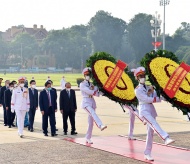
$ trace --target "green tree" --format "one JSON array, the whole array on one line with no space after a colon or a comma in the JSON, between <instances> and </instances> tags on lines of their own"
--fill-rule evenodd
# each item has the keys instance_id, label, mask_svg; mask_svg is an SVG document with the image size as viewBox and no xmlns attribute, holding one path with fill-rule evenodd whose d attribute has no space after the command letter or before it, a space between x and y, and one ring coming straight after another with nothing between
<instances>
[{"instance_id":1,"label":"green tree","mask_svg":"<svg viewBox=\"0 0 190 164\"><path fill-rule=\"evenodd\" d=\"M2 37L0 35L0 67L5 68L6 66L7 60L9 56L9 44L8 43L3 41Z\"/></svg>"},{"instance_id":2,"label":"green tree","mask_svg":"<svg viewBox=\"0 0 190 164\"><path fill-rule=\"evenodd\" d=\"M92 43L92 48L93 52L100 51L104 51L109 53L115 56L117 56L117 58L120 58L121 53L121 49L123 38L126 28L126 22L121 19L116 18L112 16L111 15L110 13L103 11L98 11L94 17L93 16L89 22L89 27L88 36Z\"/></svg>"},{"instance_id":3,"label":"green tree","mask_svg":"<svg viewBox=\"0 0 190 164\"><path fill-rule=\"evenodd\" d=\"M54 54L56 58L57 67L63 68L66 67L71 67L79 69L81 66L81 61L83 61L83 62L88 58L91 51L91 44L88 40L86 35L87 33L87 27L83 25L79 25L77 26L73 26L70 28L65 29L61 30L54 30L49 33L47 38L43 41L42 48L47 52L51 54Z\"/></svg>"},{"instance_id":4,"label":"green tree","mask_svg":"<svg viewBox=\"0 0 190 164\"><path fill-rule=\"evenodd\" d=\"M133 49L136 61L139 62L140 59L148 52L150 52L153 48L153 44L152 46L153 39L151 35L151 28L150 20L153 18L151 17L153 16L142 13L138 13L140 14L135 15L130 21L127 28L128 34L128 39L129 43Z\"/></svg>"},{"instance_id":5,"label":"green tree","mask_svg":"<svg viewBox=\"0 0 190 164\"><path fill-rule=\"evenodd\" d=\"M38 54L39 50L39 46L37 42L34 37L33 37L26 33L22 33L22 34L16 36L16 38L12 41L11 46L11 53L15 55L13 56L18 59L19 57L21 62L22 61L21 65L23 66L27 64L27 61L33 59L34 56Z\"/></svg>"}]
</instances>

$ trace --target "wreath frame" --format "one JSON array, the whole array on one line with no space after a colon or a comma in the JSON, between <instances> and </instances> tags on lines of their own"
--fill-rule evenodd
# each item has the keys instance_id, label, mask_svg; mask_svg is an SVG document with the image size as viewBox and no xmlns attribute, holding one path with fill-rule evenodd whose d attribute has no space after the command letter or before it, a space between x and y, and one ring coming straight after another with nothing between
<instances>
[{"instance_id":1,"label":"wreath frame","mask_svg":"<svg viewBox=\"0 0 190 164\"><path fill-rule=\"evenodd\" d=\"M163 89L158 83L156 79L152 73L149 66L151 61L157 57L161 57L168 58L173 61L180 65L181 63L181 62L174 53L171 52L166 50L162 50L154 51L154 50L146 54L145 55L141 60L140 62L141 66L145 67L146 71L146 72L148 75L148 80L149 80L151 84L155 86L155 89L159 97L161 94L166 100L172 104L172 107L176 107L177 109L182 111L185 116L188 113L186 112L190 112L190 106L184 104L184 103L177 101L177 98L172 98L168 97L166 93L165 93Z\"/></svg>"},{"instance_id":2,"label":"wreath frame","mask_svg":"<svg viewBox=\"0 0 190 164\"><path fill-rule=\"evenodd\" d=\"M103 92L105 96L112 100L121 105L133 105L137 106L138 102L136 97L133 98L135 99L130 100L126 100L116 97L111 93L108 92L104 89L102 84L99 79L96 75L95 71L93 70L95 62L99 60L107 60L113 62L115 65L117 62L117 61L113 56L108 53L104 52L95 52L86 62L86 66L92 68L92 70L89 70L93 85L97 86L99 89L99 91ZM124 71L129 77L131 79L134 86L135 88L138 84L138 82L135 78L133 74L133 72L129 71L128 68L125 68Z\"/></svg>"}]
</instances>

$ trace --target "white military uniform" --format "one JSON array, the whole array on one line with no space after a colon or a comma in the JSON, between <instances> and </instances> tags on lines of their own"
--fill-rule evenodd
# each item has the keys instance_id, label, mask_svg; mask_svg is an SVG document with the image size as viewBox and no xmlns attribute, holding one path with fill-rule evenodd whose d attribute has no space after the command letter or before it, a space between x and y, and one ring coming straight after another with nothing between
<instances>
[{"instance_id":1,"label":"white military uniform","mask_svg":"<svg viewBox=\"0 0 190 164\"><path fill-rule=\"evenodd\" d=\"M62 78L60 82L60 83L62 90L66 88L65 87L66 82L64 78Z\"/></svg>"},{"instance_id":2,"label":"white military uniform","mask_svg":"<svg viewBox=\"0 0 190 164\"><path fill-rule=\"evenodd\" d=\"M148 88L145 84L145 87L143 84L139 84L136 88L135 90L135 94L139 102L139 114L141 118L147 122L147 127L148 133L147 131L146 147L144 153L145 155L149 154L150 155L151 153L153 140L153 136L154 130L164 141L169 135L163 130L162 130L156 120L157 114L155 109L152 103L161 101L159 97L158 98L156 92L153 93L149 98L148 94L147 96Z\"/></svg>"},{"instance_id":3,"label":"white military uniform","mask_svg":"<svg viewBox=\"0 0 190 164\"><path fill-rule=\"evenodd\" d=\"M23 135L24 124L24 120L26 112L29 111L30 103L29 97L29 93L27 88L23 87L23 92L21 88L21 87L18 86L18 87L13 90L11 101L11 112L16 112L17 119L18 133L19 135Z\"/></svg>"},{"instance_id":4,"label":"white military uniform","mask_svg":"<svg viewBox=\"0 0 190 164\"><path fill-rule=\"evenodd\" d=\"M132 139L133 137L134 126L135 120L135 116L138 116L139 118L139 112L137 108L135 107L133 107L133 108L127 105L123 106L128 109L129 113L129 126L128 135L129 139Z\"/></svg>"},{"instance_id":5,"label":"white military uniform","mask_svg":"<svg viewBox=\"0 0 190 164\"><path fill-rule=\"evenodd\" d=\"M87 112L89 116L88 117L88 127L86 135L86 139L91 139L92 135L93 126L93 122L95 122L98 128L101 128L102 122L97 115L95 111L96 107L96 103L93 97L94 96L99 96L98 89L97 87L94 87L94 89L92 89L92 83L89 84L87 80L84 80L84 81L80 83L80 89L83 97L81 107Z\"/></svg>"}]
</instances>

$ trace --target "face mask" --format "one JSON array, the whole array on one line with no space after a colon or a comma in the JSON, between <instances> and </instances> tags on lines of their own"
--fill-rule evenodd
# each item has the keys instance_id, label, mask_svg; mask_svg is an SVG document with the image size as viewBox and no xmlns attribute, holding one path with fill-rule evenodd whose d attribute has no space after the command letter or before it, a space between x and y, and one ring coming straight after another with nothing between
<instances>
[{"instance_id":1,"label":"face mask","mask_svg":"<svg viewBox=\"0 0 190 164\"><path fill-rule=\"evenodd\" d=\"M47 79L50 80L50 78Z\"/></svg>"},{"instance_id":2,"label":"face mask","mask_svg":"<svg viewBox=\"0 0 190 164\"><path fill-rule=\"evenodd\" d=\"M141 78L139 79L140 83L143 83L144 84L146 80L145 78Z\"/></svg>"},{"instance_id":3,"label":"face mask","mask_svg":"<svg viewBox=\"0 0 190 164\"><path fill-rule=\"evenodd\" d=\"M90 76L86 76L85 79L89 81L90 80Z\"/></svg>"},{"instance_id":4,"label":"face mask","mask_svg":"<svg viewBox=\"0 0 190 164\"><path fill-rule=\"evenodd\" d=\"M6 87L9 87L9 84L6 84Z\"/></svg>"},{"instance_id":5,"label":"face mask","mask_svg":"<svg viewBox=\"0 0 190 164\"><path fill-rule=\"evenodd\" d=\"M22 83L21 82L20 87L24 87L24 84Z\"/></svg>"},{"instance_id":6,"label":"face mask","mask_svg":"<svg viewBox=\"0 0 190 164\"><path fill-rule=\"evenodd\" d=\"M31 87L35 89L36 87L36 85L32 85Z\"/></svg>"},{"instance_id":7,"label":"face mask","mask_svg":"<svg viewBox=\"0 0 190 164\"><path fill-rule=\"evenodd\" d=\"M14 84L14 87L17 87L17 84Z\"/></svg>"},{"instance_id":8,"label":"face mask","mask_svg":"<svg viewBox=\"0 0 190 164\"><path fill-rule=\"evenodd\" d=\"M52 88L47 88L48 91L52 90L50 89Z\"/></svg>"},{"instance_id":9,"label":"face mask","mask_svg":"<svg viewBox=\"0 0 190 164\"><path fill-rule=\"evenodd\" d=\"M13 87L8 88L12 91L13 89Z\"/></svg>"}]
</instances>

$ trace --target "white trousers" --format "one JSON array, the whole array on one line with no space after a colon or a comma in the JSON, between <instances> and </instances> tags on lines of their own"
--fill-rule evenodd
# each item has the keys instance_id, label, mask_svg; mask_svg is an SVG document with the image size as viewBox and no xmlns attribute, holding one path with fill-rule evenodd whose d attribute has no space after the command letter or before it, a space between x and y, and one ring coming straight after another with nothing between
<instances>
[{"instance_id":1,"label":"white trousers","mask_svg":"<svg viewBox=\"0 0 190 164\"><path fill-rule=\"evenodd\" d=\"M94 121L95 123L96 124L98 128L100 128L102 124L102 122L99 118L95 112L95 109L91 108L93 107L88 106L84 109L88 114L88 127L87 132L85 137L87 138L85 139L91 139L92 135L93 125Z\"/></svg>"},{"instance_id":2,"label":"white trousers","mask_svg":"<svg viewBox=\"0 0 190 164\"><path fill-rule=\"evenodd\" d=\"M129 137L133 137L134 125L135 120L135 116L131 110L129 110L129 126L128 135Z\"/></svg>"},{"instance_id":3,"label":"white trousers","mask_svg":"<svg viewBox=\"0 0 190 164\"><path fill-rule=\"evenodd\" d=\"M125 105L126 109L127 107L129 111L129 126L128 135L129 137L133 137L134 126L135 120L135 116L137 116L140 120L139 113L139 112L137 108L133 106L133 108L130 106Z\"/></svg>"},{"instance_id":4,"label":"white trousers","mask_svg":"<svg viewBox=\"0 0 190 164\"><path fill-rule=\"evenodd\" d=\"M143 118L147 123L147 132L146 145L144 153L145 154L147 155L148 154L150 155L151 153L153 141L153 137L154 131L164 140L169 136L159 125L156 120L157 119L153 117L149 114L150 115L143 116Z\"/></svg>"},{"instance_id":5,"label":"white trousers","mask_svg":"<svg viewBox=\"0 0 190 164\"><path fill-rule=\"evenodd\" d=\"M24 119L26 114L26 110L16 110L17 122L18 131L19 135L23 135L24 123Z\"/></svg>"}]
</instances>

